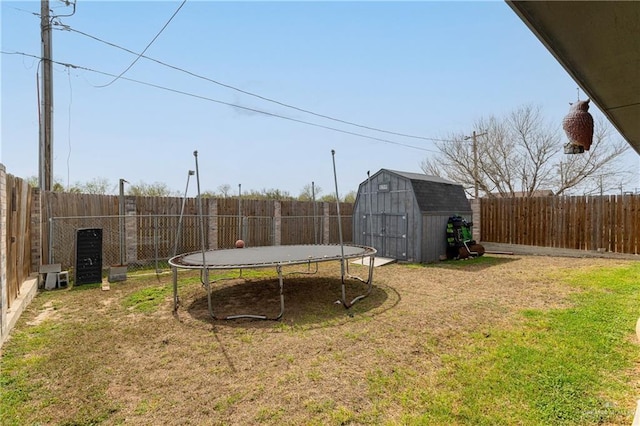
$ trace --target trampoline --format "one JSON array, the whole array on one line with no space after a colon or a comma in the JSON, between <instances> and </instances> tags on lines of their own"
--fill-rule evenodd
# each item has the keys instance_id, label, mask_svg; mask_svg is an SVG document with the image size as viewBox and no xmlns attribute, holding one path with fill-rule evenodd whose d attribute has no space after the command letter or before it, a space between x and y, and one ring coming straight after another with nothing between
<instances>
[{"instance_id":1,"label":"trampoline","mask_svg":"<svg viewBox=\"0 0 640 426\"><path fill-rule=\"evenodd\" d=\"M311 264L316 264L316 273L318 263L328 261L340 261L342 290L340 301L346 309L369 294L372 287L374 258L376 253L375 249L371 247L354 245L295 245L252 247L237 249L229 249L200 251L178 255L170 259L169 263L172 268L174 297L174 312L178 309L179 301L177 289L178 269L193 269L201 271L201 281L207 292L208 307L211 318L218 319L214 312L212 297L212 285L220 280L209 281L209 272L213 270L250 269L275 267L278 276L280 301L280 313L273 319L265 315L249 314L228 315L223 319L249 318L278 320L284 315L284 281L282 268L286 266L303 265L309 265L308 271L290 272L286 274L309 274ZM369 258L368 277L364 279L349 273L347 259ZM346 295L345 277L358 280L367 284L366 292L348 301Z\"/></svg>"}]
</instances>

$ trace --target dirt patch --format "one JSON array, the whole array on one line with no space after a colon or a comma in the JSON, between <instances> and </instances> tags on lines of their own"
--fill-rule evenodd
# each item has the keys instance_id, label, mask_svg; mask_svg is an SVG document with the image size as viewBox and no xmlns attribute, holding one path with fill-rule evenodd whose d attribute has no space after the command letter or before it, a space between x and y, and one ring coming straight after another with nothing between
<instances>
[{"instance_id":1,"label":"dirt patch","mask_svg":"<svg viewBox=\"0 0 640 426\"><path fill-rule=\"evenodd\" d=\"M319 273L311 276L287 275L284 283L285 311L281 321L215 320L209 316L207 294L199 283L187 284L189 273L180 273L180 308L174 314L170 277L130 280L112 285L111 291L69 289L58 294L60 318L51 317L51 304L35 300L23 323L27 326L44 319L61 321L61 336L39 352L54 361L41 380L47 387L30 395L34 405L34 422L64 423L81 418L86 424L97 418L102 424L340 424L343 418L370 418L372 423L400 422L398 408L389 406L383 413L375 410L376 377L393 377L398 371L419 375L426 384L441 372L443 355L454 354L476 332L490 337L495 329L522 321L522 309L546 310L570 305L570 294L580 289L560 284L556 277L567 269L611 266L616 261L601 259L568 259L493 255L490 263L458 262L427 266L393 264L375 269L372 293L348 310L336 302L341 292L338 263L321 263ZM225 281L214 284L212 300L216 314L258 313L272 316L280 310L279 286L275 273L273 278ZM158 309L146 314L124 306L124 299L141 289L160 286L168 290ZM348 295L358 295L365 289L361 282L348 280ZM64 404L43 404L52 395L64 395ZM352 272L366 276L366 267L351 266Z\"/></svg>"},{"instance_id":2,"label":"dirt patch","mask_svg":"<svg viewBox=\"0 0 640 426\"><path fill-rule=\"evenodd\" d=\"M36 326L48 319L52 319L55 314L55 310L53 304L54 303L50 301L45 303L41 307L41 309L35 318L25 323L29 326Z\"/></svg>"}]
</instances>

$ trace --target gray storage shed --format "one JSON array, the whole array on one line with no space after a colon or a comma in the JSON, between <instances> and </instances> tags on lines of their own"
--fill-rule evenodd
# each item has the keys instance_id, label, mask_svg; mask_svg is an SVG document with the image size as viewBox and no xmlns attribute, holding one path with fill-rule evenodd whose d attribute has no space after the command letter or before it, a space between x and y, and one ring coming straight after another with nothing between
<instances>
[{"instance_id":1,"label":"gray storage shed","mask_svg":"<svg viewBox=\"0 0 640 426\"><path fill-rule=\"evenodd\" d=\"M456 214L471 222L472 216L471 207L462 186L438 177L423 174L381 169L359 185L353 212L353 240L355 244L372 246L378 250L378 256L405 261L426 263L438 261L441 255L446 255L446 225L450 216Z\"/></svg>"}]
</instances>

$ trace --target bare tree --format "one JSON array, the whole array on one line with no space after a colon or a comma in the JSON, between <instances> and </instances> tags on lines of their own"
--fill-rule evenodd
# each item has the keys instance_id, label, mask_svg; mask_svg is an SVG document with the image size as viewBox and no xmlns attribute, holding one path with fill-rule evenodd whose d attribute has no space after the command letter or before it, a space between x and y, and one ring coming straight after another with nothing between
<instances>
[{"instance_id":1,"label":"bare tree","mask_svg":"<svg viewBox=\"0 0 640 426\"><path fill-rule=\"evenodd\" d=\"M335 203L336 201L336 197L335 193L329 193L331 194L327 194L321 197L320 198L318 201L323 202Z\"/></svg>"},{"instance_id":2,"label":"bare tree","mask_svg":"<svg viewBox=\"0 0 640 426\"><path fill-rule=\"evenodd\" d=\"M321 187L317 185L312 186L311 184L306 184L301 191L299 197L298 195L298 200L303 201L313 201L314 195L317 201L318 197L323 191Z\"/></svg>"},{"instance_id":3,"label":"bare tree","mask_svg":"<svg viewBox=\"0 0 640 426\"><path fill-rule=\"evenodd\" d=\"M92 194L108 194L108 180L105 178L95 178L91 181L85 184L77 182L72 186L66 188L61 182L63 181L58 177L54 177L54 181L51 190L55 192L83 193ZM39 181L38 176L29 176L26 180L29 185L34 188L39 188ZM103 183L107 181L107 184Z\"/></svg>"},{"instance_id":4,"label":"bare tree","mask_svg":"<svg viewBox=\"0 0 640 426\"><path fill-rule=\"evenodd\" d=\"M344 196L343 202L348 203L355 203L355 200L357 195L356 191L353 191L353 190L349 192Z\"/></svg>"},{"instance_id":5,"label":"bare tree","mask_svg":"<svg viewBox=\"0 0 640 426\"><path fill-rule=\"evenodd\" d=\"M59 178L55 177L54 178L54 182L52 187L52 191L55 192L65 192L65 189ZM29 185L34 188L39 188L39 181L38 176L29 176L26 180Z\"/></svg>"},{"instance_id":6,"label":"bare tree","mask_svg":"<svg viewBox=\"0 0 640 426\"><path fill-rule=\"evenodd\" d=\"M130 185L127 191L127 195L142 196L167 197L174 196L178 196L182 195L177 192L170 189L167 184L160 182L156 182L152 184L148 184L144 182L139 183Z\"/></svg>"},{"instance_id":7,"label":"bare tree","mask_svg":"<svg viewBox=\"0 0 640 426\"><path fill-rule=\"evenodd\" d=\"M340 197L338 201L346 203L354 203L357 195L356 191L353 190ZM336 203L336 193L330 193L320 197L318 201L323 202Z\"/></svg>"},{"instance_id":8,"label":"bare tree","mask_svg":"<svg viewBox=\"0 0 640 426\"><path fill-rule=\"evenodd\" d=\"M27 181L28 185L34 188L38 188L39 186L39 181L38 176L33 176L33 175L26 178L24 179Z\"/></svg>"},{"instance_id":9,"label":"bare tree","mask_svg":"<svg viewBox=\"0 0 640 426\"><path fill-rule=\"evenodd\" d=\"M251 199L282 200L291 200L295 199L286 191L284 191L277 189L268 189L264 188L259 191L255 190L251 190L243 192L243 197Z\"/></svg>"},{"instance_id":10,"label":"bare tree","mask_svg":"<svg viewBox=\"0 0 640 426\"><path fill-rule=\"evenodd\" d=\"M622 140L615 142L611 140L611 126L601 119L597 120L593 144L585 154L563 155L563 137L558 125L552 125L544 120L538 107L524 106L513 111L504 118L491 117L478 119L474 125L479 130L476 140L477 162L473 150L473 142L470 137L460 134L449 135L450 142L436 142L441 154L423 160L421 167L426 174L440 176L461 184L471 196L476 180L481 196L532 196L541 190L551 190L555 194L587 192L597 180L601 187L604 178L608 183L621 174L622 169L616 160L629 148Z\"/></svg>"},{"instance_id":11,"label":"bare tree","mask_svg":"<svg viewBox=\"0 0 640 426\"><path fill-rule=\"evenodd\" d=\"M88 194L97 194L102 195L112 193L115 191L115 186L111 184L107 178L101 177L97 177L85 183L77 182L66 190L69 192Z\"/></svg>"},{"instance_id":12,"label":"bare tree","mask_svg":"<svg viewBox=\"0 0 640 426\"><path fill-rule=\"evenodd\" d=\"M231 190L231 185L229 184L222 184L217 188L222 197L226 198L228 197Z\"/></svg>"}]
</instances>

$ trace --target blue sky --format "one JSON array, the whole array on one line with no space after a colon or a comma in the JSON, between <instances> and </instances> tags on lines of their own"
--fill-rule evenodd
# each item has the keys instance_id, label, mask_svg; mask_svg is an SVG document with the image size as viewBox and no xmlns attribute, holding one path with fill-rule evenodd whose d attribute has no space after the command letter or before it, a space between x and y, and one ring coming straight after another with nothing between
<instances>
[{"instance_id":1,"label":"blue sky","mask_svg":"<svg viewBox=\"0 0 640 426\"><path fill-rule=\"evenodd\" d=\"M375 128L433 138L444 138L453 133L472 133L474 120L492 115L501 116L526 103L541 107L545 117L559 126L575 98L577 85L504 2L210 2L189 0L144 55L228 85L316 113ZM359 183L381 168L419 172L421 161L437 152L433 142L379 133L326 120L234 91L141 58L124 77L215 100L388 140L377 141L253 112L120 79L104 88L113 78L84 70L54 64L54 176L63 184L107 178L115 185L120 177L134 183L163 182L176 191L183 191L188 169L194 169L193 151L198 149L202 190L215 190L224 183L243 190L280 189L296 197L304 186L314 181L327 195L334 187L331 150L335 148L338 183L341 195L356 189ZM0 160L13 175L24 177L38 175L37 60L29 57L2 54L2 120ZM182 2L107 2L78 0L76 14L59 20L73 29L141 53ZM135 56L72 31L53 31L54 60L117 75L130 65ZM40 1L2 1L2 51L40 55L40 20ZM72 10L60 1L50 0L56 14L65 15ZM638 155L631 149L623 161L639 171Z\"/></svg>"}]
</instances>

